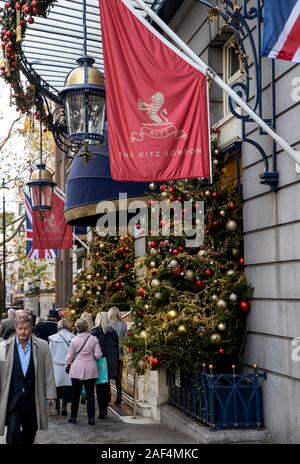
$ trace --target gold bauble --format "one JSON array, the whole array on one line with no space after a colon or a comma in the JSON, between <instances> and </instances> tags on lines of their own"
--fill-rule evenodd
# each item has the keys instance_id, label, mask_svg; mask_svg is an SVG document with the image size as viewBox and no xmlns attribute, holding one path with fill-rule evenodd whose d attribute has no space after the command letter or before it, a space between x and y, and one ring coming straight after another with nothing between
<instances>
[{"instance_id":1,"label":"gold bauble","mask_svg":"<svg viewBox=\"0 0 300 464\"><path fill-rule=\"evenodd\" d=\"M238 248L232 248L231 252L232 256L239 256L240 252Z\"/></svg>"},{"instance_id":2,"label":"gold bauble","mask_svg":"<svg viewBox=\"0 0 300 464\"><path fill-rule=\"evenodd\" d=\"M223 210L222 210L219 212L220 216L224 217L226 214L227 213Z\"/></svg>"},{"instance_id":3,"label":"gold bauble","mask_svg":"<svg viewBox=\"0 0 300 464\"><path fill-rule=\"evenodd\" d=\"M153 256L157 256L158 254L158 250L155 248L151 248L150 251L150 255Z\"/></svg>"},{"instance_id":4,"label":"gold bauble","mask_svg":"<svg viewBox=\"0 0 300 464\"><path fill-rule=\"evenodd\" d=\"M103 250L105 248L105 244L102 242L99 244L99 248Z\"/></svg>"},{"instance_id":5,"label":"gold bauble","mask_svg":"<svg viewBox=\"0 0 300 464\"><path fill-rule=\"evenodd\" d=\"M148 310L149 309L149 305L147 304L145 304L144 307L144 309Z\"/></svg>"},{"instance_id":6,"label":"gold bauble","mask_svg":"<svg viewBox=\"0 0 300 464\"><path fill-rule=\"evenodd\" d=\"M156 288L160 286L161 284L160 280L158 279L153 279L151 282L151 286L152 288Z\"/></svg>"},{"instance_id":7,"label":"gold bauble","mask_svg":"<svg viewBox=\"0 0 300 464\"><path fill-rule=\"evenodd\" d=\"M205 190L205 196L209 197L211 193L210 192L208 189L206 192Z\"/></svg>"},{"instance_id":8,"label":"gold bauble","mask_svg":"<svg viewBox=\"0 0 300 464\"><path fill-rule=\"evenodd\" d=\"M191 270L187 270L184 275L185 279L189 280L193 280L194 278L194 272Z\"/></svg>"},{"instance_id":9,"label":"gold bauble","mask_svg":"<svg viewBox=\"0 0 300 464\"><path fill-rule=\"evenodd\" d=\"M186 327L182 324L180 325L179 325L177 329L177 333L181 335L185 334L187 330L186 331Z\"/></svg>"},{"instance_id":10,"label":"gold bauble","mask_svg":"<svg viewBox=\"0 0 300 464\"><path fill-rule=\"evenodd\" d=\"M178 314L176 310L169 310L167 313L167 318L170 320L174 320L176 318Z\"/></svg>"},{"instance_id":11,"label":"gold bauble","mask_svg":"<svg viewBox=\"0 0 300 464\"><path fill-rule=\"evenodd\" d=\"M92 295L92 291L90 290L89 289L86 293L88 294L86 295L90 295L88 296Z\"/></svg>"},{"instance_id":12,"label":"gold bauble","mask_svg":"<svg viewBox=\"0 0 300 464\"><path fill-rule=\"evenodd\" d=\"M218 330L223 331L226 329L226 324L222 322L223 323L219 323L218 326Z\"/></svg>"},{"instance_id":13,"label":"gold bauble","mask_svg":"<svg viewBox=\"0 0 300 464\"><path fill-rule=\"evenodd\" d=\"M213 294L212 297L212 301L218 301L218 299L219 299L217 295Z\"/></svg>"},{"instance_id":14,"label":"gold bauble","mask_svg":"<svg viewBox=\"0 0 300 464\"><path fill-rule=\"evenodd\" d=\"M97 296L100 296L100 292L98 290L96 293Z\"/></svg>"},{"instance_id":15,"label":"gold bauble","mask_svg":"<svg viewBox=\"0 0 300 464\"><path fill-rule=\"evenodd\" d=\"M237 225L236 221L231 220L226 223L226 227L227 231L232 232L236 230L237 229Z\"/></svg>"},{"instance_id":16,"label":"gold bauble","mask_svg":"<svg viewBox=\"0 0 300 464\"><path fill-rule=\"evenodd\" d=\"M221 335L217 333L213 333L210 337L210 341L213 343L218 343L220 342L222 337L221 336Z\"/></svg>"},{"instance_id":17,"label":"gold bauble","mask_svg":"<svg viewBox=\"0 0 300 464\"><path fill-rule=\"evenodd\" d=\"M100 277L100 274L98 273L97 272L96 277Z\"/></svg>"},{"instance_id":18,"label":"gold bauble","mask_svg":"<svg viewBox=\"0 0 300 464\"><path fill-rule=\"evenodd\" d=\"M144 330L140 332L139 337L146 339L147 337L147 332Z\"/></svg>"},{"instance_id":19,"label":"gold bauble","mask_svg":"<svg viewBox=\"0 0 300 464\"><path fill-rule=\"evenodd\" d=\"M227 307L227 302L224 300L220 299L217 303L218 308L222 309L226 309Z\"/></svg>"},{"instance_id":20,"label":"gold bauble","mask_svg":"<svg viewBox=\"0 0 300 464\"><path fill-rule=\"evenodd\" d=\"M83 286L81 287L84 292L86 289L86 288L87 287Z\"/></svg>"},{"instance_id":21,"label":"gold bauble","mask_svg":"<svg viewBox=\"0 0 300 464\"><path fill-rule=\"evenodd\" d=\"M153 268L157 267L156 266L156 265L155 261L151 261L150 263L150 267Z\"/></svg>"},{"instance_id":22,"label":"gold bauble","mask_svg":"<svg viewBox=\"0 0 300 464\"><path fill-rule=\"evenodd\" d=\"M229 276L233 276L235 274L235 270L231 269L232 270L229 270L225 273Z\"/></svg>"},{"instance_id":23,"label":"gold bauble","mask_svg":"<svg viewBox=\"0 0 300 464\"><path fill-rule=\"evenodd\" d=\"M87 280L91 280L92 279L92 275L88 274L90 275L87 275Z\"/></svg>"},{"instance_id":24,"label":"gold bauble","mask_svg":"<svg viewBox=\"0 0 300 464\"><path fill-rule=\"evenodd\" d=\"M76 298L76 300L75 300L78 304L80 302L80 298Z\"/></svg>"},{"instance_id":25,"label":"gold bauble","mask_svg":"<svg viewBox=\"0 0 300 464\"><path fill-rule=\"evenodd\" d=\"M70 311L72 315L75 315L76 313L77 312L73 309Z\"/></svg>"},{"instance_id":26,"label":"gold bauble","mask_svg":"<svg viewBox=\"0 0 300 464\"><path fill-rule=\"evenodd\" d=\"M201 257L205 256L207 252L205 251L207 250L199 250L197 254L200 258Z\"/></svg>"},{"instance_id":27,"label":"gold bauble","mask_svg":"<svg viewBox=\"0 0 300 464\"><path fill-rule=\"evenodd\" d=\"M139 360L136 366L136 369L137 371L140 375L143 374L145 369L146 365L144 360Z\"/></svg>"}]
</instances>

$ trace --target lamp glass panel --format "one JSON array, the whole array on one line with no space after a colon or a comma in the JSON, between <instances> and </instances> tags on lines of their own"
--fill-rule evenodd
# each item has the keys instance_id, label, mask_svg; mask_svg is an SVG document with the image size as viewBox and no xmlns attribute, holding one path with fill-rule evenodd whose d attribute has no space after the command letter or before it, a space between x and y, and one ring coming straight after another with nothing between
<instances>
[{"instance_id":1,"label":"lamp glass panel","mask_svg":"<svg viewBox=\"0 0 300 464\"><path fill-rule=\"evenodd\" d=\"M71 92L65 96L65 106L67 123L68 131L69 135L81 133L84 133L84 95L81 93L73 93Z\"/></svg>"},{"instance_id":2,"label":"lamp glass panel","mask_svg":"<svg viewBox=\"0 0 300 464\"><path fill-rule=\"evenodd\" d=\"M104 96L100 94L96 95L89 95L88 100L88 132L98 134L103 136L103 132L105 124L106 104L106 100Z\"/></svg>"},{"instance_id":3,"label":"lamp glass panel","mask_svg":"<svg viewBox=\"0 0 300 464\"><path fill-rule=\"evenodd\" d=\"M51 209L52 203L52 199L53 187L51 186L41 186L41 206Z\"/></svg>"}]
</instances>

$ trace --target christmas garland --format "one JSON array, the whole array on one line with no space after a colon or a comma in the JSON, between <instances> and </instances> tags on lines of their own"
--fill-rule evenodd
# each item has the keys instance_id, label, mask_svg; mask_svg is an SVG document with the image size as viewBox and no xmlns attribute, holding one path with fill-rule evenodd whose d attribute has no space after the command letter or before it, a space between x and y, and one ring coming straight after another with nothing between
<instances>
[{"instance_id":1,"label":"christmas garland","mask_svg":"<svg viewBox=\"0 0 300 464\"><path fill-rule=\"evenodd\" d=\"M12 91L11 95L18 111L24 114L32 115L32 108L34 108L34 115L36 119L41 119L47 127L49 124L42 100L37 94L34 85L22 83L20 72L21 68L22 45L22 40L25 35L27 24L34 24L34 17L46 17L56 0L10 0L5 3L5 7L0 13L1 41L1 45L3 56L0 68L1 77L11 85Z\"/></svg>"}]
</instances>

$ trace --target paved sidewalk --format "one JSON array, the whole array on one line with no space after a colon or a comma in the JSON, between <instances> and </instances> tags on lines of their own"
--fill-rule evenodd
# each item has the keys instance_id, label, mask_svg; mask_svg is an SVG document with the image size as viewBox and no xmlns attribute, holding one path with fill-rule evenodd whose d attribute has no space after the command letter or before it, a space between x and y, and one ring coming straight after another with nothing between
<instances>
[{"instance_id":1,"label":"paved sidewalk","mask_svg":"<svg viewBox=\"0 0 300 464\"><path fill-rule=\"evenodd\" d=\"M96 414L96 422L94 426L89 425L87 421L86 406L80 405L77 424L68 424L69 415L65 417L58 415L52 407L49 414L49 429L37 434L36 443L41 444L178 444L196 444L197 442L191 438L183 434L173 430L167 426L138 416L135 420L128 416L124 416L125 422L118 417L110 409L107 417L103 420L98 419ZM5 444L5 435L0 438L0 444Z\"/></svg>"}]
</instances>

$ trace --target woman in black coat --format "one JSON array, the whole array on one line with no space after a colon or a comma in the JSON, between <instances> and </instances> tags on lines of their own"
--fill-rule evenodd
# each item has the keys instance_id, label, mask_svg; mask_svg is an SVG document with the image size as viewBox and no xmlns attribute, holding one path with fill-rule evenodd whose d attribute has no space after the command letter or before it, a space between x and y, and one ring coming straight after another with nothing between
<instances>
[{"instance_id":1,"label":"woman in black coat","mask_svg":"<svg viewBox=\"0 0 300 464\"><path fill-rule=\"evenodd\" d=\"M109 379L117 379L119 356L119 340L116 332L109 323L107 312L99 312L96 317L96 326L92 329L90 333L98 338L103 355L103 357L106 357L108 370L108 382L99 384L96 384L96 391L99 409L99 418L102 419L107 415L107 409L109 401L109 392L110 394Z\"/></svg>"}]
</instances>

